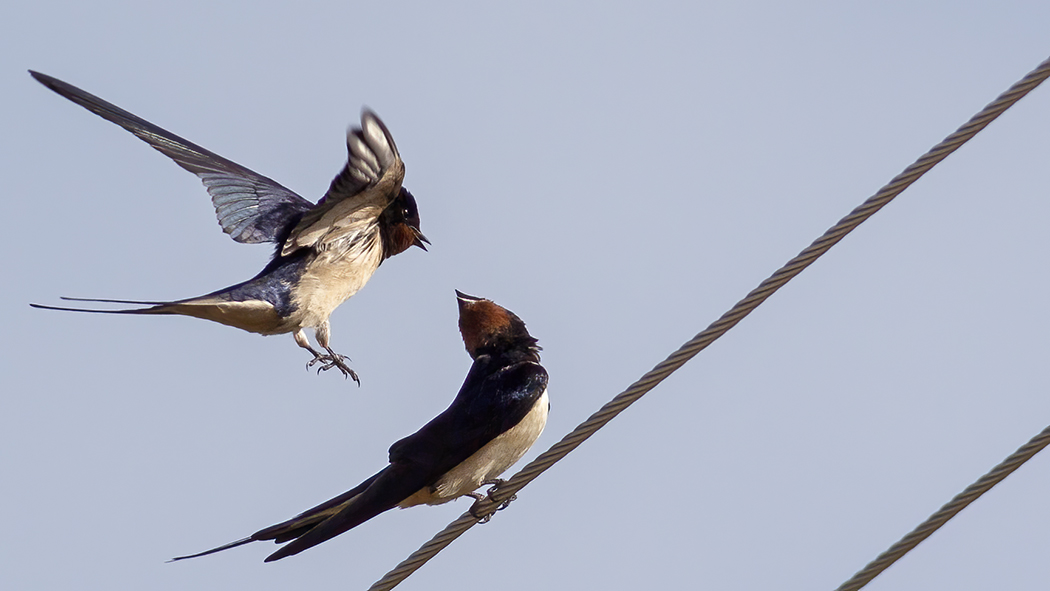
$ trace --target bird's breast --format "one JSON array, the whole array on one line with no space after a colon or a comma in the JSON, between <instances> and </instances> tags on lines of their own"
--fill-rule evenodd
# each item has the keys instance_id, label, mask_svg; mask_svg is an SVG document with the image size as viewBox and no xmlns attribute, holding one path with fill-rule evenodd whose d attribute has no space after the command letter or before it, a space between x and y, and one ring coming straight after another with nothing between
<instances>
[{"instance_id":1,"label":"bird's breast","mask_svg":"<svg viewBox=\"0 0 1050 591\"><path fill-rule=\"evenodd\" d=\"M518 424L502 433L458 465L440 477L435 484L419 491L400 504L402 508L420 504L438 505L453 500L480 487L482 483L496 478L513 465L528 451L543 431L548 416L549 402L547 393L545 389L532 408Z\"/></svg>"},{"instance_id":2,"label":"bird's breast","mask_svg":"<svg viewBox=\"0 0 1050 591\"><path fill-rule=\"evenodd\" d=\"M299 281L292 289L292 301L295 306L298 324L302 327L315 327L324 323L337 307L360 290L369 280L382 261L382 249L377 239L365 244L351 244L344 248L334 245L317 253L312 261L307 264Z\"/></svg>"}]
</instances>

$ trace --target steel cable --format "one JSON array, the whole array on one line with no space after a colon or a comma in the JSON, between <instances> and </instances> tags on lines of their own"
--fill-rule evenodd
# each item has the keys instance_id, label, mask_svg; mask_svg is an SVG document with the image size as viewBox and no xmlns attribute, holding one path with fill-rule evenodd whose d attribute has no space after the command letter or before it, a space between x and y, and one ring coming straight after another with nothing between
<instances>
[{"instance_id":1,"label":"steel cable","mask_svg":"<svg viewBox=\"0 0 1050 591\"><path fill-rule=\"evenodd\" d=\"M998 465L955 497L948 503L883 553L839 587L835 591L855 591L860 589L938 529L967 506L1008 476L1037 453L1050 444L1050 427L1048 427Z\"/></svg>"},{"instance_id":2,"label":"steel cable","mask_svg":"<svg viewBox=\"0 0 1050 591\"><path fill-rule=\"evenodd\" d=\"M560 441L482 499L476 502L470 511L461 516L372 586L368 591L385 591L393 588L480 520L492 514L498 507L676 370L738 323L759 305L876 212L1050 76L1050 59L1048 59L988 105L961 127L921 157L758 286L721 317L604 406Z\"/></svg>"}]
</instances>

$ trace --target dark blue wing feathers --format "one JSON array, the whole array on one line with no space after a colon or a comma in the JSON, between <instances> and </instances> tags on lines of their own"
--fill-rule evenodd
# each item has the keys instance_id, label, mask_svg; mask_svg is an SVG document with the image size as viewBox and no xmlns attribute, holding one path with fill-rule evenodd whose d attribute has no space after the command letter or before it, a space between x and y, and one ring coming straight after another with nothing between
<instances>
[{"instance_id":1,"label":"dark blue wing feathers","mask_svg":"<svg viewBox=\"0 0 1050 591\"><path fill-rule=\"evenodd\" d=\"M235 241L246 243L277 242L287 234L304 212L312 208L313 204L275 181L222 157L153 124L100 98L62 81L30 70L32 76L51 90L113 123L119 125L200 178L211 196L220 225Z\"/></svg>"}]
</instances>

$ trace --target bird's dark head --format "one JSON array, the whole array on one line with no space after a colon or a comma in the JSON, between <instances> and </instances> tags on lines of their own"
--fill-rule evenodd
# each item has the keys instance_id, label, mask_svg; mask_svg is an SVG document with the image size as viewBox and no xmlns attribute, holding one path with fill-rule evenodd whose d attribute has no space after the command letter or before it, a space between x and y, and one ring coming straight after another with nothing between
<instances>
[{"instance_id":1,"label":"bird's dark head","mask_svg":"<svg viewBox=\"0 0 1050 591\"><path fill-rule=\"evenodd\" d=\"M411 193L406 189L402 187L398 195L387 207L380 216L380 229L383 237L385 258L400 254L414 245L426 251L426 244L431 244L419 229L420 219L417 204Z\"/></svg>"},{"instance_id":2,"label":"bird's dark head","mask_svg":"<svg viewBox=\"0 0 1050 591\"><path fill-rule=\"evenodd\" d=\"M531 354L538 360L539 347L536 339L529 334L523 321L512 312L486 299L468 295L456 290L460 314L459 325L466 349L472 358L476 358L480 355L504 352L511 350L517 350Z\"/></svg>"}]
</instances>

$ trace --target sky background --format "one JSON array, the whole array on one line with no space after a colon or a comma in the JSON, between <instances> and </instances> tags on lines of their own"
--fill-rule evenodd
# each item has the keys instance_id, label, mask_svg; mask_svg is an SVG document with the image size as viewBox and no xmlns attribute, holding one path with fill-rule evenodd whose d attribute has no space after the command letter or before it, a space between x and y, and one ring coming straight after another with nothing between
<instances>
[{"instance_id":1,"label":"sky background","mask_svg":"<svg viewBox=\"0 0 1050 591\"><path fill-rule=\"evenodd\" d=\"M709 323L843 216L1049 55L1050 2L535 2L515 4L396 2L40 2L0 6L0 169L4 180L3 337L0 341L0 589L365 589L470 506L465 502L390 512L299 556L265 565L269 542L172 565L165 560L241 538L343 492L385 465L388 447L448 406L470 365L458 333L454 289L493 299L520 315L543 346L553 405L547 430L525 460L535 457ZM515 505L463 536L400 588L833 589L1050 422L1050 312L1048 308L1050 89L1041 87L880 212L734 329L519 494ZM332 319L334 349L351 356L364 385L304 370L308 356L286 335L265 338L191 318L80 315L30 309L69 296L175 300L249 279L267 262L269 246L240 246L221 233L201 182L129 134L43 88L25 73L30 68L64 79L316 200L345 161L345 131L366 104L382 116L398 143L432 248L392 258ZM868 589L1044 589L1050 574L1050 455L1042 453L872 583Z\"/></svg>"}]
</instances>

